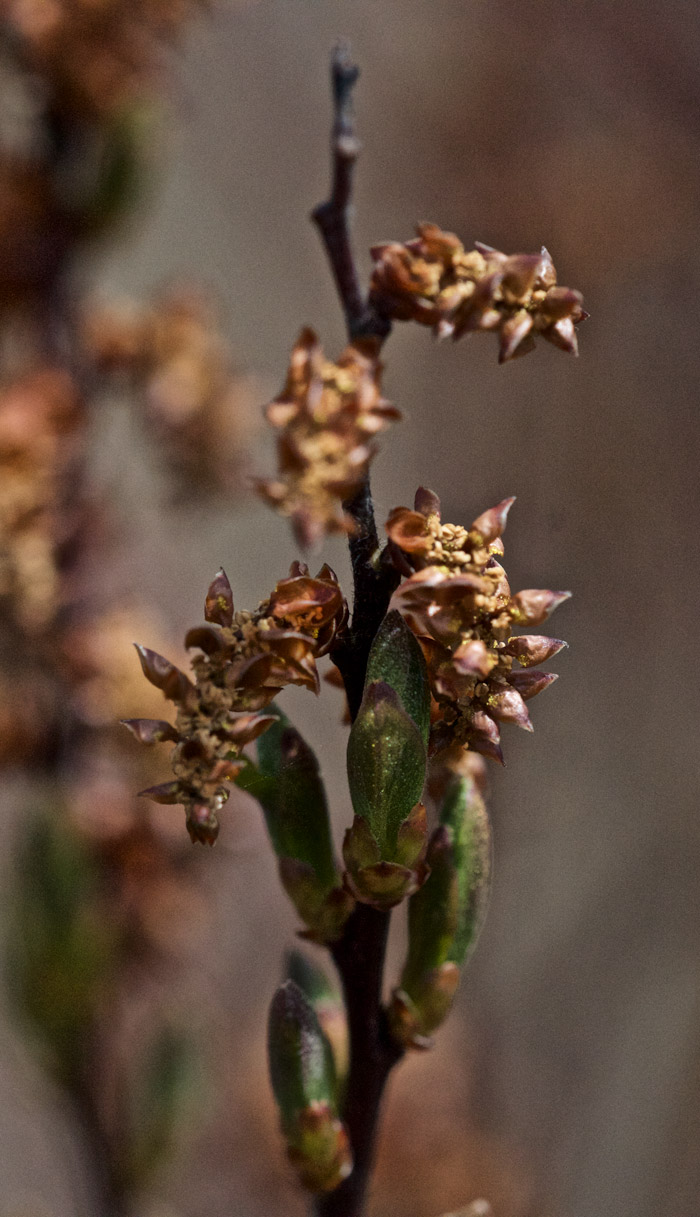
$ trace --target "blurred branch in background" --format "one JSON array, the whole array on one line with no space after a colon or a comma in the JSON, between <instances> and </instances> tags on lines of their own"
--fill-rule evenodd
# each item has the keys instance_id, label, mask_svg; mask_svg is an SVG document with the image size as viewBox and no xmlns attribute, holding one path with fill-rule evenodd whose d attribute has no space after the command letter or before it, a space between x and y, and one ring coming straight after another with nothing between
<instances>
[{"instance_id":1,"label":"blurred branch in background","mask_svg":"<svg viewBox=\"0 0 700 1217\"><path fill-rule=\"evenodd\" d=\"M0 764L31 779L25 822L21 828L8 958L14 1005L31 1032L46 1067L70 1094L81 1119L95 1177L95 1212L116 1217L151 1181L192 1115L198 1068L190 1030L192 1013L174 999L174 987L206 920L191 853L171 831L169 812L137 805L133 791L155 780L149 763L117 723L144 708L132 639L163 633L151 614L126 592L113 599L103 589L117 539L108 506L92 490L90 432L95 412L115 388L132 402L177 494L240 491L251 424L252 382L234 369L212 305L202 292L184 285L147 305L81 301L76 274L96 243L108 241L143 201L159 139L158 115L167 81L167 53L205 5L197 0L111 0L99 5L83 0L3 0L0 4L0 717Z\"/></svg>"}]
</instances>

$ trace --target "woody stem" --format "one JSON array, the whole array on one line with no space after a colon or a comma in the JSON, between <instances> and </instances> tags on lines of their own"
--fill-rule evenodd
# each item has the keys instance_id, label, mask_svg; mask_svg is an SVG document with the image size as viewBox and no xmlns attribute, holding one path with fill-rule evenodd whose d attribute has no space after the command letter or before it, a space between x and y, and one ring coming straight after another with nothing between
<instances>
[{"instance_id":1,"label":"woody stem","mask_svg":"<svg viewBox=\"0 0 700 1217\"><path fill-rule=\"evenodd\" d=\"M382 983L390 914L359 903L331 952L343 985L350 1043L350 1066L342 1114L353 1149L353 1170L346 1180L330 1194L315 1200L314 1217L362 1217L375 1154L377 1130L383 1093L390 1072L404 1052L391 1037L382 1003ZM350 341L373 337L380 346L390 333L390 322L378 315L361 290L350 235L351 200L354 169L360 146L354 128L352 92L359 73L344 45L334 50L330 69L335 112L331 140L332 180L330 197L311 214L321 234L343 309ZM352 623L331 654L343 677L351 716L354 721L361 702L370 647L398 583L398 574L380 550L368 473L356 491L342 506L356 527L349 540L354 586Z\"/></svg>"}]
</instances>

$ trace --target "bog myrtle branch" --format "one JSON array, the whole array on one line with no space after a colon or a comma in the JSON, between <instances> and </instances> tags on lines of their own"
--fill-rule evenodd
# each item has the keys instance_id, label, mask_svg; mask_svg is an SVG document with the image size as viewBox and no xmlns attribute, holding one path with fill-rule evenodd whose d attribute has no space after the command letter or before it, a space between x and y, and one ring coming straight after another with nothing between
<instances>
[{"instance_id":1,"label":"bog myrtle branch","mask_svg":"<svg viewBox=\"0 0 700 1217\"><path fill-rule=\"evenodd\" d=\"M144 675L177 709L176 721L135 719L126 724L143 744L171 741L174 779L142 792L159 802L183 804L191 840L214 844L232 781L259 800L283 885L304 925L302 936L329 951L342 985L341 1044L334 1043L320 994L333 988L310 961L294 964L272 1000L268 1029L270 1075L290 1161L304 1187L315 1193L314 1217L364 1217L384 1091L392 1070L408 1049L426 1048L450 1011L461 972L478 938L489 891L491 831L482 792L484 756L501 763L500 723L533 730L526 702L551 685L555 675L534 670L566 644L539 634L514 634L516 628L539 626L569 594L539 588L512 593L501 559L511 497L482 513L467 527L442 521L439 496L419 487L413 508L395 507L386 522L387 544L381 548L368 479L377 436L401 415L381 394L380 351L394 321L417 321L442 337L494 331L502 363L530 351L539 337L574 355L577 351L576 325L585 318L579 293L559 286L550 254L507 255L482 244L468 251L457 237L432 224L419 224L417 239L375 247L370 289L363 293L349 234L353 179L358 153L351 98L359 72L343 46L332 55L332 177L330 197L314 211L346 319L349 344L334 363L325 356L315 332L304 328L293 350L284 388L265 411L277 434L278 477L259 480L260 496L290 520L297 542L307 550L338 531L348 535L354 590L351 619L337 577L326 564L314 575L298 560L255 611L235 610L230 583L221 570L205 596L205 624L188 632L185 645L201 652L192 659L193 679L156 652L139 647ZM354 818L343 839L341 866L336 860L324 787L316 756L273 700L291 683L319 692L318 658L332 658L346 694L350 721L346 769ZM383 1004L385 954L391 910L408 902L408 951L388 1004ZM437 824L429 834L425 790L435 805ZM256 740L255 760L242 752Z\"/></svg>"}]
</instances>

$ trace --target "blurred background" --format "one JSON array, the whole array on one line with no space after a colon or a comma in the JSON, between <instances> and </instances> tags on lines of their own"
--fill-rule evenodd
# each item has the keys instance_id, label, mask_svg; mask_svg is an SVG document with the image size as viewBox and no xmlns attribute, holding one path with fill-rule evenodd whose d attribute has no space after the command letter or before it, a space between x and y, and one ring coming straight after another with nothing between
<instances>
[{"instance_id":1,"label":"blurred background","mask_svg":"<svg viewBox=\"0 0 700 1217\"><path fill-rule=\"evenodd\" d=\"M509 732L506 771L491 774L496 883L486 926L451 1019L432 1053L410 1059L391 1080L371 1217L433 1217L485 1195L499 1217L695 1217L700 1186L700 942L697 732L700 721L696 654L699 322L700 9L690 0L673 4L483 0L262 0L217 5L210 13L153 0L147 30L112 26L120 55L101 56L79 27L55 31L69 2L4 2L0 97L1 381L0 413L2 874L6 990L0 1034L0 1212L3 1217L103 1217L114 1181L104 1177L105 1137L112 1138L143 1217L257 1217L306 1211L286 1168L265 1073L264 1018L296 922L279 888L258 808L241 794L229 801L216 854L190 851L178 809L134 807L133 790L168 777L167 754L144 757L110 726L117 716L159 714L129 644L135 639L177 659L184 628L200 620L205 588L223 563L239 606L254 607L298 555L288 528L246 490L246 477L274 468L258 410L279 388L300 325L314 325L331 357L344 345L343 322L309 212L328 192L329 47L348 36L363 72L356 105L363 150L357 179L355 237L364 273L372 243L408 239L421 219L511 252L550 248L561 282L582 290L592 317L581 330L578 361L542 343L531 356L499 369L490 336L437 346L421 328L398 325L385 350L385 393L406 415L383 444L372 475L379 521L424 483L442 495L444 519L466 523L506 495L518 495L505 540L512 586L573 589L553 628L571 643L557 666L562 680L536 707L534 737ZM319 702L296 689L285 694L288 711L320 755L339 829L348 819L340 696L327 688ZM145 1149L129 1141L144 1099L133 1076L150 1078L164 1114ZM347 578L342 543L330 541L322 556Z\"/></svg>"}]
</instances>

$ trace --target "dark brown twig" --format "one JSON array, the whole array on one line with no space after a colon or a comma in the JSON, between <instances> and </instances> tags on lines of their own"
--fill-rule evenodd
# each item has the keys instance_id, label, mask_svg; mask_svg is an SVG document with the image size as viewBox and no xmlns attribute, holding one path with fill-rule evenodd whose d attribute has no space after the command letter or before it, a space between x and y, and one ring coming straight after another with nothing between
<instances>
[{"instance_id":1,"label":"dark brown twig","mask_svg":"<svg viewBox=\"0 0 700 1217\"><path fill-rule=\"evenodd\" d=\"M333 1192L315 1201L315 1217L360 1217L364 1211L368 1185L374 1161L378 1120L388 1074L404 1053L391 1037L382 1003L382 981L390 914L359 903L332 952L343 986L350 1042L350 1069L342 1114L349 1133L355 1161L351 1175ZM352 183L359 146L354 127L352 93L360 71L351 61L347 47L339 46L333 52L331 70L334 110L331 150L333 167L331 197L311 214L321 233L345 315L349 338L372 337L381 345L390 332L390 323L374 312L360 288L350 235ZM353 623L331 655L344 680L351 717L355 719L360 705L370 647L400 577L380 548L368 474L355 494L342 505L357 527L349 542L354 584Z\"/></svg>"},{"instance_id":2,"label":"dark brown twig","mask_svg":"<svg viewBox=\"0 0 700 1217\"><path fill-rule=\"evenodd\" d=\"M354 168L361 147L354 129L353 90L359 76L359 68L351 61L348 45L341 43L334 49L331 60L331 82L334 106L334 118L331 137L332 178L330 197L314 209L311 218L319 228L345 315L350 340L362 337L375 337L381 342L389 335L391 322L375 312L361 290L350 233Z\"/></svg>"}]
</instances>

